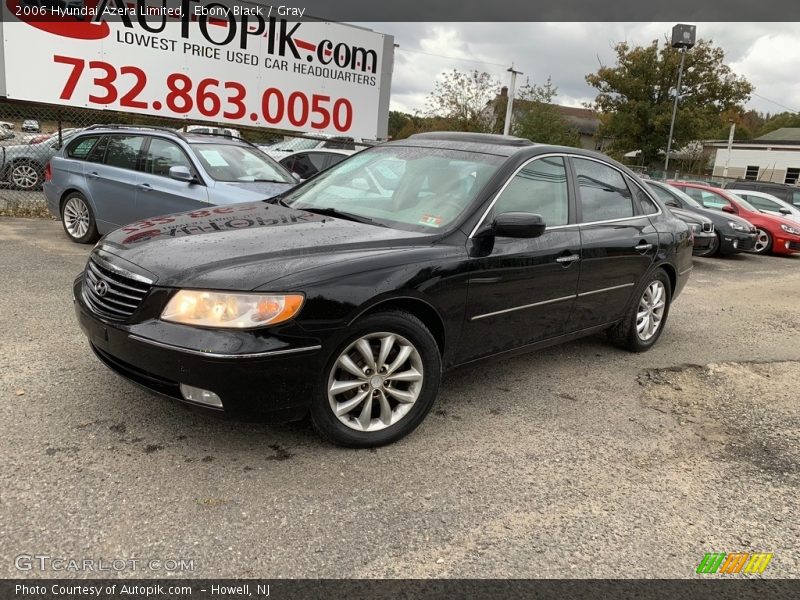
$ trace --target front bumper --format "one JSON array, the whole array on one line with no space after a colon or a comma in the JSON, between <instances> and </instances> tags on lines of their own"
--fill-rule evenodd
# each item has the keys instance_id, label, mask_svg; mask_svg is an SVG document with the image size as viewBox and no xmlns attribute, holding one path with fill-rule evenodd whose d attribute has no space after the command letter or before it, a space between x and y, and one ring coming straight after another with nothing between
<instances>
[{"instance_id":1,"label":"front bumper","mask_svg":"<svg viewBox=\"0 0 800 600\"><path fill-rule=\"evenodd\" d=\"M300 419L306 414L322 371L320 342L312 338L288 341L256 331L203 330L151 320L131 325L108 321L93 313L82 298L82 276L73 285L75 311L79 323L97 357L115 373L153 392L190 404L181 394L180 383L213 392L219 396L223 405L222 410L196 405L235 419L282 422ZM192 348L189 341L193 332L202 345ZM247 352L230 352L236 344Z\"/></svg>"},{"instance_id":2,"label":"front bumper","mask_svg":"<svg viewBox=\"0 0 800 600\"><path fill-rule=\"evenodd\" d=\"M800 253L800 237L788 234L784 234L782 235L776 236L773 242L772 252L778 254L793 254Z\"/></svg>"},{"instance_id":3,"label":"front bumper","mask_svg":"<svg viewBox=\"0 0 800 600\"><path fill-rule=\"evenodd\" d=\"M739 252L750 252L754 248L757 235L756 233L732 231L732 233L725 233L719 232L720 240L720 252L724 254L729 254Z\"/></svg>"},{"instance_id":4,"label":"front bumper","mask_svg":"<svg viewBox=\"0 0 800 600\"><path fill-rule=\"evenodd\" d=\"M693 253L702 253L708 250L716 240L716 233L712 232L698 232L693 234L694 243L693 246Z\"/></svg>"}]
</instances>

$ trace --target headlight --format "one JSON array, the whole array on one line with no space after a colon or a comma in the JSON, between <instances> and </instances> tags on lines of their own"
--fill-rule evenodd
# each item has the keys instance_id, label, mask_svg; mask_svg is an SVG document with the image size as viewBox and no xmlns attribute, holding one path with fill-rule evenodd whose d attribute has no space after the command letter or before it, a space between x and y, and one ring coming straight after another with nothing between
<instances>
[{"instance_id":1,"label":"headlight","mask_svg":"<svg viewBox=\"0 0 800 600\"><path fill-rule=\"evenodd\" d=\"M300 294L277 295L273 294L242 294L196 290L181 290L171 298L161 315L162 320L189 325L204 327L245 329L277 324L293 318L300 310L304 301L304 296Z\"/></svg>"},{"instance_id":2,"label":"headlight","mask_svg":"<svg viewBox=\"0 0 800 600\"><path fill-rule=\"evenodd\" d=\"M749 228L746 226L742 224L733 221L729 221L728 224L730 227L736 231L747 232L749 232Z\"/></svg>"},{"instance_id":3,"label":"headlight","mask_svg":"<svg viewBox=\"0 0 800 600\"><path fill-rule=\"evenodd\" d=\"M800 229L784 224L780 224L781 228L786 232L795 235L800 235Z\"/></svg>"}]
</instances>

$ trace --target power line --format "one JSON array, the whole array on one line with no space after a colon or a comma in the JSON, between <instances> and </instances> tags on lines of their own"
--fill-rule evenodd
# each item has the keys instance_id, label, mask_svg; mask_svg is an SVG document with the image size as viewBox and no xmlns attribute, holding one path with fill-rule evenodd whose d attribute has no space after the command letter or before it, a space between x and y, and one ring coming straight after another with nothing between
<instances>
[{"instance_id":1,"label":"power line","mask_svg":"<svg viewBox=\"0 0 800 600\"><path fill-rule=\"evenodd\" d=\"M754 92L751 92L751 94L769 102L790 111L791 112L800 114L800 111L794 109L772 100Z\"/></svg>"},{"instance_id":2,"label":"power line","mask_svg":"<svg viewBox=\"0 0 800 600\"><path fill-rule=\"evenodd\" d=\"M496 63L472 59L442 55L419 50L415 50L399 47L396 49L403 52L408 52L441 58L452 60L467 62L471 62L485 65L489 65L501 67L507 67L507 64Z\"/></svg>"}]
</instances>

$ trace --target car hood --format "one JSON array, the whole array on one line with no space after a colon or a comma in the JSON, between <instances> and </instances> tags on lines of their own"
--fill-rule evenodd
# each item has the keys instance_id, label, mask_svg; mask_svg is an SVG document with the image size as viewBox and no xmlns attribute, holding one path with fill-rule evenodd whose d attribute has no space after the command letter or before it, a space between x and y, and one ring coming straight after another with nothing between
<instances>
[{"instance_id":1,"label":"car hood","mask_svg":"<svg viewBox=\"0 0 800 600\"><path fill-rule=\"evenodd\" d=\"M752 223L746 219L733 214L723 212L705 208L697 208L693 207L685 210L689 212L696 213L708 218L714 223L716 228L721 223L731 221L747 226L748 228L752 227Z\"/></svg>"},{"instance_id":2,"label":"car hood","mask_svg":"<svg viewBox=\"0 0 800 600\"><path fill-rule=\"evenodd\" d=\"M329 264L339 264L382 253L393 253L420 245L430 235L404 231L315 214L263 202L230 205L164 216L138 222L111 232L101 240L95 251L114 255L144 271L159 285L169 287L193 287L209 289L248 290L259 288L274 280L306 270Z\"/></svg>"},{"instance_id":3,"label":"car hood","mask_svg":"<svg viewBox=\"0 0 800 600\"><path fill-rule=\"evenodd\" d=\"M235 190L236 196L240 199L248 199L252 196L253 200L267 199L279 194L298 184L296 183L253 182L217 182L214 189L222 191ZM253 192L250 194L245 192Z\"/></svg>"},{"instance_id":4,"label":"car hood","mask_svg":"<svg viewBox=\"0 0 800 600\"><path fill-rule=\"evenodd\" d=\"M669 207L670 212L675 216L682 220L701 224L704 222L712 222L710 219L699 213L694 212L687 210L679 208Z\"/></svg>"}]
</instances>

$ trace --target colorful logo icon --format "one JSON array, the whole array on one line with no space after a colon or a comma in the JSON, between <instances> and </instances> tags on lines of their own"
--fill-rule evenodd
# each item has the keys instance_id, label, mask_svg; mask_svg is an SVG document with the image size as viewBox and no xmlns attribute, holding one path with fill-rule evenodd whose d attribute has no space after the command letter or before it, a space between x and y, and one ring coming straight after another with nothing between
<instances>
[{"instance_id":1,"label":"colorful logo icon","mask_svg":"<svg viewBox=\"0 0 800 600\"><path fill-rule=\"evenodd\" d=\"M750 574L763 573L773 557L773 553L749 553L745 552L733 553L706 553L696 570L697 574L735 574L740 573Z\"/></svg>"}]
</instances>

